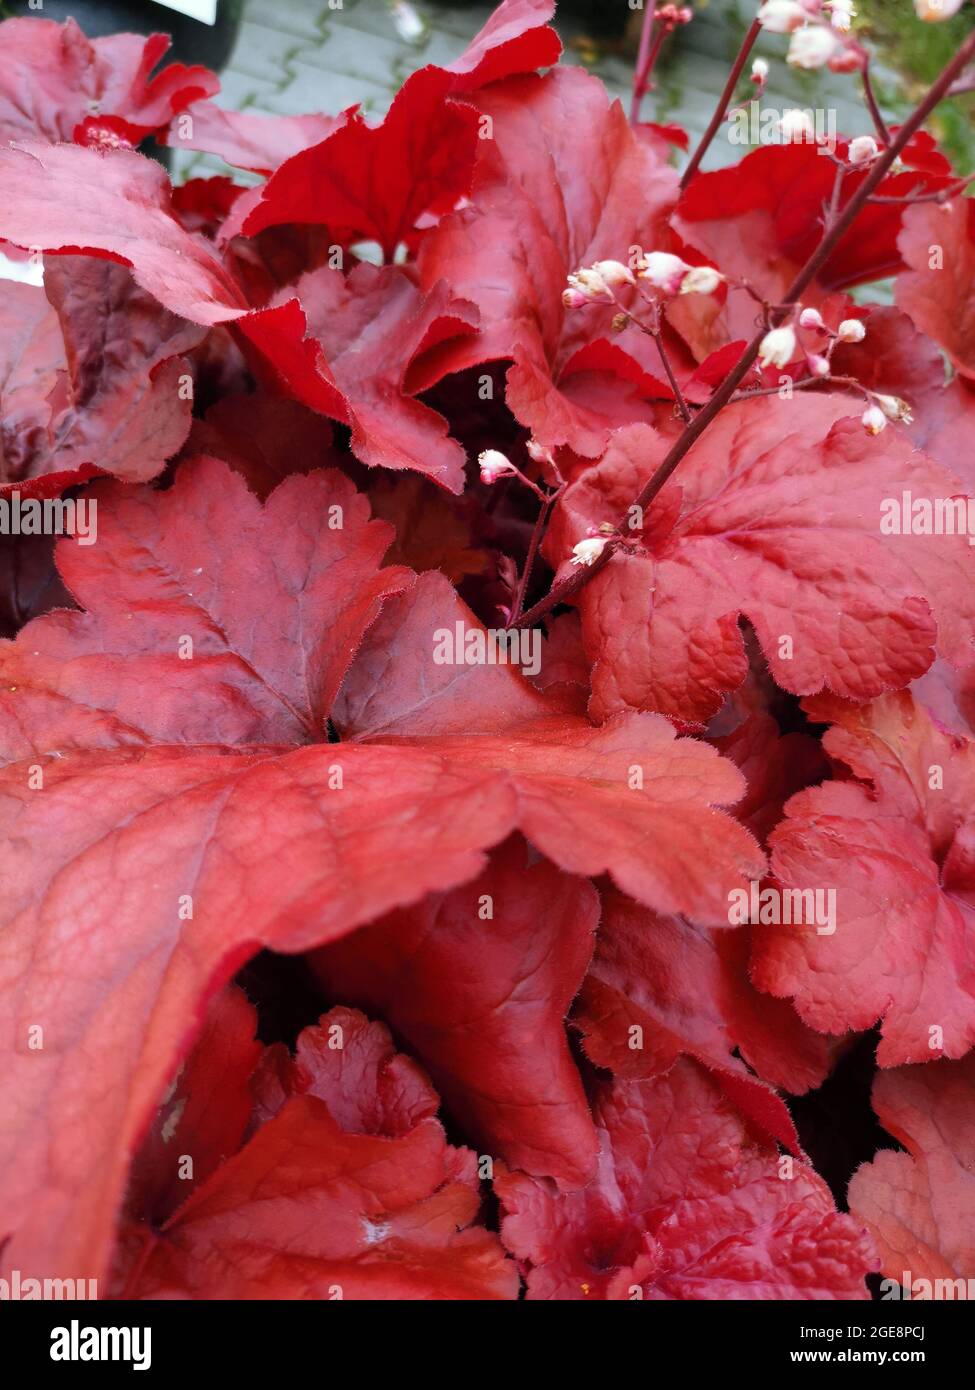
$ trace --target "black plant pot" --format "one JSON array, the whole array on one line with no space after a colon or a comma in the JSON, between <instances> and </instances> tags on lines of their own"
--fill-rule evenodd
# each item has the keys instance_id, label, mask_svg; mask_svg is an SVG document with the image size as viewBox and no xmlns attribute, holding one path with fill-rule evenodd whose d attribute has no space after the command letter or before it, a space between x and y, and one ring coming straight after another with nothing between
<instances>
[{"instance_id":1,"label":"black plant pot","mask_svg":"<svg viewBox=\"0 0 975 1390\"><path fill-rule=\"evenodd\" d=\"M149 33L160 32L170 34L174 43L168 57L190 64L201 64L218 71L226 64L234 45L240 24L242 0L218 0L216 24L208 25L148 0L44 0L43 9L32 9L27 0L6 0L4 8L8 14L62 21L72 16L89 38L120 32Z\"/></svg>"}]
</instances>

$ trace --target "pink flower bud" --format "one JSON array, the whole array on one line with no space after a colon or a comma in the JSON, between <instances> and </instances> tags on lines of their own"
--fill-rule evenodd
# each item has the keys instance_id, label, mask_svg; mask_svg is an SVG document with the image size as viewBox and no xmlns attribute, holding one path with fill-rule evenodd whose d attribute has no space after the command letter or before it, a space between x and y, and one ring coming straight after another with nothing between
<instances>
[{"instance_id":1,"label":"pink flower bud","mask_svg":"<svg viewBox=\"0 0 975 1390\"><path fill-rule=\"evenodd\" d=\"M796 335L791 327L785 326L768 331L763 339L759 351L759 361L763 367L772 366L781 369L788 365L795 353L797 345Z\"/></svg>"},{"instance_id":2,"label":"pink flower bud","mask_svg":"<svg viewBox=\"0 0 975 1390\"><path fill-rule=\"evenodd\" d=\"M830 364L827 358L820 354L807 354L807 364L811 374L814 376L821 377L829 375L830 371Z\"/></svg>"},{"instance_id":3,"label":"pink flower bud","mask_svg":"<svg viewBox=\"0 0 975 1390\"><path fill-rule=\"evenodd\" d=\"M670 295L677 294L680 290L684 277L692 268L676 255L663 252L651 252L644 259L638 274L639 278L647 281L655 287Z\"/></svg>"},{"instance_id":4,"label":"pink flower bud","mask_svg":"<svg viewBox=\"0 0 975 1390\"><path fill-rule=\"evenodd\" d=\"M857 343L863 341L866 335L866 329L861 321L853 319L845 319L838 325L837 336L841 342L850 343Z\"/></svg>"},{"instance_id":5,"label":"pink flower bud","mask_svg":"<svg viewBox=\"0 0 975 1390\"><path fill-rule=\"evenodd\" d=\"M697 266L688 270L681 280L679 293L683 295L692 293L707 294L713 294L723 282L725 277L714 267L706 266Z\"/></svg>"},{"instance_id":6,"label":"pink flower bud","mask_svg":"<svg viewBox=\"0 0 975 1390\"><path fill-rule=\"evenodd\" d=\"M751 82L758 84L764 84L768 78L769 70L769 66L766 60L757 57L752 63L751 72Z\"/></svg>"},{"instance_id":7,"label":"pink flower bud","mask_svg":"<svg viewBox=\"0 0 975 1390\"><path fill-rule=\"evenodd\" d=\"M493 484L500 477L514 475L518 470L502 452L492 449L488 449L479 454L478 459L481 481L487 484Z\"/></svg>"},{"instance_id":8,"label":"pink flower bud","mask_svg":"<svg viewBox=\"0 0 975 1390\"><path fill-rule=\"evenodd\" d=\"M607 542L606 538L592 537L578 542L573 549L571 557L571 563L576 566L592 566L601 554Z\"/></svg>"},{"instance_id":9,"label":"pink flower bud","mask_svg":"<svg viewBox=\"0 0 975 1390\"><path fill-rule=\"evenodd\" d=\"M867 163L873 161L879 153L879 148L876 141L870 136L859 136L850 141L848 152L848 159L851 164L856 165Z\"/></svg>"},{"instance_id":10,"label":"pink flower bud","mask_svg":"<svg viewBox=\"0 0 975 1390\"><path fill-rule=\"evenodd\" d=\"M562 293L562 300L563 306L567 309L575 309L581 307L589 302L589 296L577 289L570 287Z\"/></svg>"},{"instance_id":11,"label":"pink flower bud","mask_svg":"<svg viewBox=\"0 0 975 1390\"><path fill-rule=\"evenodd\" d=\"M818 310L814 308L808 307L802 310L798 321L801 327L810 329L825 330L825 324Z\"/></svg>"},{"instance_id":12,"label":"pink flower bud","mask_svg":"<svg viewBox=\"0 0 975 1390\"><path fill-rule=\"evenodd\" d=\"M869 434L876 435L886 428L887 420L882 410L875 405L871 405L862 414L861 421Z\"/></svg>"}]
</instances>

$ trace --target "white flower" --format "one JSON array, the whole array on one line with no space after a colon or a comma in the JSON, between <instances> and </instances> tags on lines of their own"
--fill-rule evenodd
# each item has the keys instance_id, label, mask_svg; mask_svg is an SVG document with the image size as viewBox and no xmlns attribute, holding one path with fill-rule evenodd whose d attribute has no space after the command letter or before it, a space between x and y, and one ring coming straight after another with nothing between
<instances>
[{"instance_id":1,"label":"white flower","mask_svg":"<svg viewBox=\"0 0 975 1390\"><path fill-rule=\"evenodd\" d=\"M810 113L797 108L788 108L782 112L781 116L775 124L785 143L811 141L815 139L815 127L813 119Z\"/></svg>"},{"instance_id":2,"label":"white flower","mask_svg":"<svg viewBox=\"0 0 975 1390\"><path fill-rule=\"evenodd\" d=\"M801 327L805 328L822 330L825 329L825 324L819 312L813 308L809 307L803 309L798 320Z\"/></svg>"},{"instance_id":3,"label":"white flower","mask_svg":"<svg viewBox=\"0 0 975 1390\"><path fill-rule=\"evenodd\" d=\"M594 537L578 542L573 549L571 559L572 564L578 566L592 566L601 554L607 542L606 538Z\"/></svg>"},{"instance_id":4,"label":"white flower","mask_svg":"<svg viewBox=\"0 0 975 1390\"><path fill-rule=\"evenodd\" d=\"M635 283L633 274L623 263L613 260L605 260L596 262L591 269L607 286L614 286Z\"/></svg>"},{"instance_id":5,"label":"white flower","mask_svg":"<svg viewBox=\"0 0 975 1390\"><path fill-rule=\"evenodd\" d=\"M541 464L554 465L554 458L551 449L545 447L539 444L534 438L527 440L526 449L530 458L536 463Z\"/></svg>"},{"instance_id":6,"label":"white flower","mask_svg":"<svg viewBox=\"0 0 975 1390\"><path fill-rule=\"evenodd\" d=\"M494 449L488 449L479 454L478 459L481 481L487 484L493 484L500 477L513 475L518 471L504 453Z\"/></svg>"},{"instance_id":7,"label":"white flower","mask_svg":"<svg viewBox=\"0 0 975 1390\"><path fill-rule=\"evenodd\" d=\"M608 284L593 267L580 269L568 275L568 290L582 296L584 301L589 301L611 297ZM568 291L563 294L563 302L565 302Z\"/></svg>"},{"instance_id":8,"label":"white flower","mask_svg":"<svg viewBox=\"0 0 975 1390\"><path fill-rule=\"evenodd\" d=\"M808 70L820 68L826 64L843 49L843 43L831 29L824 26L811 25L794 31L787 54L787 63Z\"/></svg>"},{"instance_id":9,"label":"white flower","mask_svg":"<svg viewBox=\"0 0 975 1390\"><path fill-rule=\"evenodd\" d=\"M769 72L769 66L767 61L761 58L757 58L752 62L751 73L751 80L755 83L763 83L767 80Z\"/></svg>"},{"instance_id":10,"label":"white flower","mask_svg":"<svg viewBox=\"0 0 975 1390\"><path fill-rule=\"evenodd\" d=\"M914 0L915 11L919 19L928 22L938 22L953 17L961 8L964 0Z\"/></svg>"},{"instance_id":11,"label":"white flower","mask_svg":"<svg viewBox=\"0 0 975 1390\"><path fill-rule=\"evenodd\" d=\"M677 294L680 290L684 277L692 268L678 256L663 252L651 252L644 258L638 273L639 278L647 281L652 285L668 294Z\"/></svg>"},{"instance_id":12,"label":"white flower","mask_svg":"<svg viewBox=\"0 0 975 1390\"><path fill-rule=\"evenodd\" d=\"M773 33L791 33L806 23L809 17L805 8L794 0L766 0L758 10L757 18L762 27Z\"/></svg>"},{"instance_id":13,"label":"white flower","mask_svg":"<svg viewBox=\"0 0 975 1390\"><path fill-rule=\"evenodd\" d=\"M863 341L866 335L866 330L862 322L852 319L847 319L840 322L837 332L837 336L841 342L850 343L857 343Z\"/></svg>"},{"instance_id":14,"label":"white flower","mask_svg":"<svg viewBox=\"0 0 975 1390\"><path fill-rule=\"evenodd\" d=\"M782 369L792 360L797 345L795 332L791 327L786 326L770 330L763 338L759 352L759 361L763 367L773 366Z\"/></svg>"},{"instance_id":15,"label":"white flower","mask_svg":"<svg viewBox=\"0 0 975 1390\"><path fill-rule=\"evenodd\" d=\"M877 157L879 150L877 143L872 136L859 136L850 141L848 153L849 162L854 165L864 164L870 162Z\"/></svg>"},{"instance_id":16,"label":"white flower","mask_svg":"<svg viewBox=\"0 0 975 1390\"><path fill-rule=\"evenodd\" d=\"M709 294L714 293L725 278L716 268L708 266L698 266L690 269L681 280L679 293L683 295L692 293Z\"/></svg>"},{"instance_id":17,"label":"white flower","mask_svg":"<svg viewBox=\"0 0 975 1390\"><path fill-rule=\"evenodd\" d=\"M866 409L861 417L862 423L869 434L876 435L886 428L887 420L882 410L875 405L871 405Z\"/></svg>"},{"instance_id":18,"label":"white flower","mask_svg":"<svg viewBox=\"0 0 975 1390\"><path fill-rule=\"evenodd\" d=\"M829 7L832 27L838 31L844 33L849 32L853 19L857 12L853 7L851 0L832 0Z\"/></svg>"},{"instance_id":19,"label":"white flower","mask_svg":"<svg viewBox=\"0 0 975 1390\"><path fill-rule=\"evenodd\" d=\"M873 399L889 420L898 421L908 424L913 423L913 417L910 405L901 398L874 392Z\"/></svg>"}]
</instances>

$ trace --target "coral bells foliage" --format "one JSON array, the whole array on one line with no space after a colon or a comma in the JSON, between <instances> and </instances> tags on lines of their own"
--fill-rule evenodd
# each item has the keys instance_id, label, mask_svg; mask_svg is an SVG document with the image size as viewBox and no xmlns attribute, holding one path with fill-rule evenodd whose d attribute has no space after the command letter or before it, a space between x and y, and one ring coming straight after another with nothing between
<instances>
[{"instance_id":1,"label":"coral bells foliage","mask_svg":"<svg viewBox=\"0 0 975 1390\"><path fill-rule=\"evenodd\" d=\"M39 17L0 24L0 238L30 272L0 283L0 823L0 1041L0 1258L4 1277L97 1278L103 1296L340 1299L866 1299L872 1272L889 1281L975 1279L972 1112L975 1033L975 468L975 227L964 183L923 125L975 49L972 36L901 127L870 120L835 140L767 145L718 172L700 168L736 97L762 95L770 60L750 56L759 31L795 66L866 71L849 4L767 0L715 121L680 180L658 126L631 124L593 76L561 63L548 0L506 0L455 62L410 76L381 122L352 109L276 119L220 107L213 74L162 60L165 39L97 38ZM240 172L173 186L145 142L212 153ZM869 282L895 276L895 303L872 303ZM642 52L635 105L649 90L654 47ZM660 41L693 16L662 17Z\"/></svg>"}]
</instances>

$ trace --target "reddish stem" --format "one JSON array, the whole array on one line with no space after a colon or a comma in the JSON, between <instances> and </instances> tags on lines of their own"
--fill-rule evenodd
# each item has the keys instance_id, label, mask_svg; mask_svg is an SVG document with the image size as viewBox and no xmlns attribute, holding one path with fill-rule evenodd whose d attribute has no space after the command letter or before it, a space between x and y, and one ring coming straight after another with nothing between
<instances>
[{"instance_id":1,"label":"reddish stem","mask_svg":"<svg viewBox=\"0 0 975 1390\"><path fill-rule=\"evenodd\" d=\"M792 389L794 391L810 388L816 386L838 386L858 390L868 395L867 389L862 386L855 378L847 376L828 375L821 377L810 377L793 384ZM759 388L735 393L731 399L734 402L749 400L754 398L777 395L781 392L781 384L776 386Z\"/></svg>"},{"instance_id":2,"label":"reddish stem","mask_svg":"<svg viewBox=\"0 0 975 1390\"><path fill-rule=\"evenodd\" d=\"M875 189L916 132L942 99L956 77L975 56L975 34L974 30L925 96L901 127L892 142L874 164L863 182L830 226L825 229L823 238L769 317L773 328L783 323L802 294L815 278L840 240L849 230ZM663 487L680 462L731 398L757 357L766 331L764 324L756 333L739 360L708 402L684 430L654 473L627 509L617 529L622 531L633 508L646 509ZM572 596L608 563L619 542L610 540L592 567L577 570L554 585L547 596L521 617L516 625L521 627L531 626L558 604Z\"/></svg>"},{"instance_id":3,"label":"reddish stem","mask_svg":"<svg viewBox=\"0 0 975 1390\"><path fill-rule=\"evenodd\" d=\"M867 201L872 205L911 205L915 203L946 201L955 196L967 187L975 178L975 173L957 179L947 186L940 189L898 196L873 196Z\"/></svg>"},{"instance_id":4,"label":"reddish stem","mask_svg":"<svg viewBox=\"0 0 975 1390\"><path fill-rule=\"evenodd\" d=\"M725 118L743 68L762 29L761 23L755 18L745 36L710 122L681 178L680 187L682 191L695 175L703 158Z\"/></svg>"},{"instance_id":5,"label":"reddish stem","mask_svg":"<svg viewBox=\"0 0 975 1390\"><path fill-rule=\"evenodd\" d=\"M564 484L554 492L543 496L542 504L539 509L533 529L528 550L520 579L511 615L506 627L517 626L523 608L524 600L531 574L547 521L553 505L564 489Z\"/></svg>"},{"instance_id":6,"label":"reddish stem","mask_svg":"<svg viewBox=\"0 0 975 1390\"><path fill-rule=\"evenodd\" d=\"M875 94L869 69L869 58L864 63L861 73L864 93L868 108L881 144L888 145L890 141L890 134L879 107Z\"/></svg>"},{"instance_id":7,"label":"reddish stem","mask_svg":"<svg viewBox=\"0 0 975 1390\"><path fill-rule=\"evenodd\" d=\"M646 324L614 294L613 300L631 322L643 332L652 338L655 344L674 396L678 410L685 422L690 420L691 414L670 361L660 324L659 306L643 297L653 315L653 325Z\"/></svg>"},{"instance_id":8,"label":"reddish stem","mask_svg":"<svg viewBox=\"0 0 975 1390\"><path fill-rule=\"evenodd\" d=\"M653 68L668 32L667 27L661 27L655 34L651 45L642 63L639 59L634 78L630 117L630 125L635 126L638 122L643 98L648 89ZM653 19L653 11L648 11L651 27ZM650 30L645 21L644 33L649 34Z\"/></svg>"}]
</instances>

